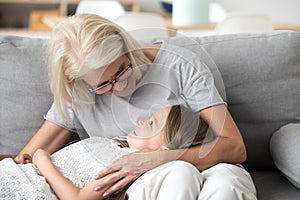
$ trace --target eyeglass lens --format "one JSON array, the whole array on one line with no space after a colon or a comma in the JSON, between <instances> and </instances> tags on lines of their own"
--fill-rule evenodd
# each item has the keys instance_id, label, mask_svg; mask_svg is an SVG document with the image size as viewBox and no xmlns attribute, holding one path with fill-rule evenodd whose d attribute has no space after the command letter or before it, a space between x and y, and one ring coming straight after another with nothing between
<instances>
[{"instance_id":1,"label":"eyeglass lens","mask_svg":"<svg viewBox=\"0 0 300 200\"><path fill-rule=\"evenodd\" d=\"M114 80L104 85L102 85L98 87L93 90L96 94L103 94L113 89L113 87L116 82L125 80L130 77L131 73L132 75L133 68L132 70L132 66L130 63L127 68L126 68L118 74Z\"/></svg>"}]
</instances>

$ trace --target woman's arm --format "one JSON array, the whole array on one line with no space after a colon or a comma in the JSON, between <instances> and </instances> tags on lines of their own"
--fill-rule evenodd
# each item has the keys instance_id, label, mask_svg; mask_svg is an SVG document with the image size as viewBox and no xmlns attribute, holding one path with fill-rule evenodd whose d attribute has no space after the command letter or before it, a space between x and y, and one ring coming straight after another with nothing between
<instances>
[{"instance_id":1,"label":"woman's arm","mask_svg":"<svg viewBox=\"0 0 300 200\"><path fill-rule=\"evenodd\" d=\"M46 120L39 130L37 132L25 147L20 152L15 158L15 162L18 163L23 164L32 162L31 159L34 153L37 149L41 148L45 150L51 154L59 149L65 145L72 135L73 133L68 130L61 127L57 125L56 124Z\"/></svg>"},{"instance_id":2,"label":"woman's arm","mask_svg":"<svg viewBox=\"0 0 300 200\"><path fill-rule=\"evenodd\" d=\"M80 189L71 183L68 179L64 177L51 161L50 154L42 149L38 149L33 157L33 162L36 166L41 174L45 177L50 186L59 199L64 200L71 200L69 199L76 200L85 199L94 200L92 199L98 200L102 199L104 190L97 191L93 190L96 184L98 182L94 180L87 184L84 188ZM106 189L108 188L103 188Z\"/></svg>"},{"instance_id":3,"label":"woman's arm","mask_svg":"<svg viewBox=\"0 0 300 200\"><path fill-rule=\"evenodd\" d=\"M247 155L245 146L240 132L226 107L222 105L208 108L200 112L201 119L205 121L210 127L217 136L216 140L202 145L190 148L181 155L179 159L189 162L196 166L200 170L204 170L214 165L222 162L235 164L245 162Z\"/></svg>"}]
</instances>

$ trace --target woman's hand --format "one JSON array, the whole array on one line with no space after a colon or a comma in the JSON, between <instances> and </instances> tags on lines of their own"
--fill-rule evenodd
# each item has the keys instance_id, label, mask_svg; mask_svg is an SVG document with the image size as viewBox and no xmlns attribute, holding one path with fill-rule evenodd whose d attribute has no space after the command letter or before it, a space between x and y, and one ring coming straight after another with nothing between
<instances>
[{"instance_id":1,"label":"woman's hand","mask_svg":"<svg viewBox=\"0 0 300 200\"><path fill-rule=\"evenodd\" d=\"M109 166L101 171L96 175L94 179L100 182L93 188L97 191L102 189L108 187L103 196L106 197L112 194L116 194L123 189L129 184L131 183L144 173L160 165L173 160L171 155L167 154L168 150L162 151L154 151L145 150L129 154L128 154L116 160Z\"/></svg>"},{"instance_id":2,"label":"woman's hand","mask_svg":"<svg viewBox=\"0 0 300 200\"><path fill-rule=\"evenodd\" d=\"M32 157L28 154L18 154L14 159L14 161L18 164L25 164L32 163Z\"/></svg>"},{"instance_id":3,"label":"woman's hand","mask_svg":"<svg viewBox=\"0 0 300 200\"><path fill-rule=\"evenodd\" d=\"M40 149L38 149L34 154L32 158L29 154L18 154L14 159L14 161L18 164L25 164L32 163L36 165L39 159L40 161L41 157L49 157L50 159L50 155L47 151Z\"/></svg>"}]
</instances>

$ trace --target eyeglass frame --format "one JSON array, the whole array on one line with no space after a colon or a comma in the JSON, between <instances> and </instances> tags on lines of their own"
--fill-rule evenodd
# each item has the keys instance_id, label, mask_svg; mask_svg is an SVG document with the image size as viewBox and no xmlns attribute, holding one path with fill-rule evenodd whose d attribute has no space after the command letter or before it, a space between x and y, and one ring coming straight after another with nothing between
<instances>
[{"instance_id":1,"label":"eyeglass frame","mask_svg":"<svg viewBox=\"0 0 300 200\"><path fill-rule=\"evenodd\" d=\"M98 87L97 85L94 89L92 86L88 85L88 91L94 94L98 94L99 95L104 94L110 91L114 88L114 84L120 82L118 81L123 81L127 79L132 75L133 71L133 69L131 61L128 58L129 62L129 63L126 68L119 73L120 74L114 75L113 81L106 81L108 82L104 84L100 84ZM108 86L111 85L111 87L110 89L106 91L101 93L98 93L96 92ZM131 71L129 75L125 78L123 79L121 78L123 74L124 75L129 70L131 69Z\"/></svg>"}]
</instances>

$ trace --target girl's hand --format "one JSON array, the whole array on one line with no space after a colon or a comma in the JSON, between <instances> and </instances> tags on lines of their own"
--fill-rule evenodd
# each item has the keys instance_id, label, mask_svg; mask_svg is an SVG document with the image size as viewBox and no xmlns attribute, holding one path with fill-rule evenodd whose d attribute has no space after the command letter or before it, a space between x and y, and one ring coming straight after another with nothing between
<instances>
[{"instance_id":1,"label":"girl's hand","mask_svg":"<svg viewBox=\"0 0 300 200\"><path fill-rule=\"evenodd\" d=\"M34 153L32 161L34 165L38 166L41 163L46 159L50 159L50 154L46 151L42 149L39 149Z\"/></svg>"},{"instance_id":2,"label":"girl's hand","mask_svg":"<svg viewBox=\"0 0 300 200\"><path fill-rule=\"evenodd\" d=\"M14 159L14 161L18 164L25 164L32 163L32 157L28 154L18 154Z\"/></svg>"},{"instance_id":3,"label":"girl's hand","mask_svg":"<svg viewBox=\"0 0 300 200\"><path fill-rule=\"evenodd\" d=\"M94 179L99 181L97 185L93 188L97 191L108 187L103 196L106 197L112 194L116 194L123 189L129 184L131 183L144 173L156 167L171 160L163 159L166 157L164 151L160 151L144 152L145 150L142 152L137 152L125 155L120 158L116 160L109 166L102 170L96 175Z\"/></svg>"}]
</instances>

